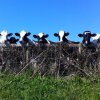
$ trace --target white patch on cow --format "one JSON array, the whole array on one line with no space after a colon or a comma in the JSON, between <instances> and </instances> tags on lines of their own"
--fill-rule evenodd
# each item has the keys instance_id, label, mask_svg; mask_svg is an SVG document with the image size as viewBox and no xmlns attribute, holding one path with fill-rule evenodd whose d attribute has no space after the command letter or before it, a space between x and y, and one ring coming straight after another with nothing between
<instances>
[{"instance_id":1,"label":"white patch on cow","mask_svg":"<svg viewBox=\"0 0 100 100\"><path fill-rule=\"evenodd\" d=\"M85 35L89 33L91 32L86 32L84 33Z\"/></svg>"},{"instance_id":2,"label":"white patch on cow","mask_svg":"<svg viewBox=\"0 0 100 100\"><path fill-rule=\"evenodd\" d=\"M98 39L100 42L100 34L98 34L94 37L92 37L94 45L95 43L95 46L98 42Z\"/></svg>"},{"instance_id":3,"label":"white patch on cow","mask_svg":"<svg viewBox=\"0 0 100 100\"><path fill-rule=\"evenodd\" d=\"M100 34L98 34L94 37L91 38L94 40L96 40L100 38Z\"/></svg>"},{"instance_id":4,"label":"white patch on cow","mask_svg":"<svg viewBox=\"0 0 100 100\"><path fill-rule=\"evenodd\" d=\"M7 34L9 33L5 30L4 29L1 33L1 36L0 43L4 43L7 39Z\"/></svg>"},{"instance_id":5,"label":"white patch on cow","mask_svg":"<svg viewBox=\"0 0 100 100\"><path fill-rule=\"evenodd\" d=\"M88 41L85 41L86 44L88 44Z\"/></svg>"},{"instance_id":6,"label":"white patch on cow","mask_svg":"<svg viewBox=\"0 0 100 100\"><path fill-rule=\"evenodd\" d=\"M42 38L44 34L42 32L37 35L41 38Z\"/></svg>"},{"instance_id":7,"label":"white patch on cow","mask_svg":"<svg viewBox=\"0 0 100 100\"><path fill-rule=\"evenodd\" d=\"M62 29L60 32L59 30L59 34L58 32L60 38L60 42L64 41L63 40L63 37L65 33Z\"/></svg>"},{"instance_id":8,"label":"white patch on cow","mask_svg":"<svg viewBox=\"0 0 100 100\"><path fill-rule=\"evenodd\" d=\"M88 32L83 33L86 35L87 33Z\"/></svg>"},{"instance_id":9,"label":"white patch on cow","mask_svg":"<svg viewBox=\"0 0 100 100\"><path fill-rule=\"evenodd\" d=\"M26 32L27 31L22 30L20 33L20 40L18 41L22 41L24 36L25 36Z\"/></svg>"},{"instance_id":10,"label":"white patch on cow","mask_svg":"<svg viewBox=\"0 0 100 100\"><path fill-rule=\"evenodd\" d=\"M8 32L5 30L4 29L1 33L2 36L7 36Z\"/></svg>"}]
</instances>

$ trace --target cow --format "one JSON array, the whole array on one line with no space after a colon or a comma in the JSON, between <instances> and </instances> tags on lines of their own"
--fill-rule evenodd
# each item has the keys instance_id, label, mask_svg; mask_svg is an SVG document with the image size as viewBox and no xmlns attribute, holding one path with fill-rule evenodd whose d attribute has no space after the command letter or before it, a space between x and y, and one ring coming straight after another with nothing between
<instances>
[{"instance_id":1,"label":"cow","mask_svg":"<svg viewBox=\"0 0 100 100\"><path fill-rule=\"evenodd\" d=\"M96 35L94 32L92 35L91 31L87 31L89 30L85 31L84 30L83 34L78 34L79 37L83 38L83 39L80 45L80 53L81 51L83 48L83 47L86 48L90 49L94 51L95 50L95 46L94 46L93 42L90 41L91 37L95 37Z\"/></svg>"},{"instance_id":2,"label":"cow","mask_svg":"<svg viewBox=\"0 0 100 100\"><path fill-rule=\"evenodd\" d=\"M9 33L5 30L4 30L0 33L1 39L0 40L0 44L4 44L9 45L10 44L8 40L8 37L12 36L14 34L10 33Z\"/></svg>"},{"instance_id":3,"label":"cow","mask_svg":"<svg viewBox=\"0 0 100 100\"><path fill-rule=\"evenodd\" d=\"M68 40L67 36L71 33L67 32L66 32L62 30L57 33L54 33L54 36L59 38L59 42L68 43L80 44L78 43L80 42L76 42Z\"/></svg>"},{"instance_id":4,"label":"cow","mask_svg":"<svg viewBox=\"0 0 100 100\"><path fill-rule=\"evenodd\" d=\"M46 44L50 45L50 41L47 39L46 39L49 35L48 34L44 34L43 32L40 33L36 35L34 35L32 36L38 40L37 43L40 44L45 45Z\"/></svg>"},{"instance_id":5,"label":"cow","mask_svg":"<svg viewBox=\"0 0 100 100\"><path fill-rule=\"evenodd\" d=\"M94 41L92 41L98 50L99 47L100 49L100 34L96 33L97 34L94 38L93 36L92 39Z\"/></svg>"},{"instance_id":6,"label":"cow","mask_svg":"<svg viewBox=\"0 0 100 100\"><path fill-rule=\"evenodd\" d=\"M57 33L54 33L54 36L59 38L59 42L67 42L68 44L69 40L65 37L69 35L69 32L66 32L62 30Z\"/></svg>"},{"instance_id":7,"label":"cow","mask_svg":"<svg viewBox=\"0 0 100 100\"><path fill-rule=\"evenodd\" d=\"M19 33L15 33L16 36L20 37L19 41L22 46L29 45L33 45L35 43L30 39L27 37L32 33L28 32L27 32L23 30Z\"/></svg>"},{"instance_id":8,"label":"cow","mask_svg":"<svg viewBox=\"0 0 100 100\"><path fill-rule=\"evenodd\" d=\"M83 46L88 46L92 44L91 40L90 42L91 37L95 37L96 35L94 32L92 35L91 31L84 31L83 34L78 34L78 36L83 38L82 43L85 45Z\"/></svg>"},{"instance_id":9,"label":"cow","mask_svg":"<svg viewBox=\"0 0 100 100\"><path fill-rule=\"evenodd\" d=\"M95 45L99 43L100 43L100 34L97 33L96 36L92 37L93 41L92 41Z\"/></svg>"},{"instance_id":10,"label":"cow","mask_svg":"<svg viewBox=\"0 0 100 100\"><path fill-rule=\"evenodd\" d=\"M18 44L16 43L20 40L15 38L16 37L10 37L12 38L8 39L9 43L12 44Z\"/></svg>"}]
</instances>

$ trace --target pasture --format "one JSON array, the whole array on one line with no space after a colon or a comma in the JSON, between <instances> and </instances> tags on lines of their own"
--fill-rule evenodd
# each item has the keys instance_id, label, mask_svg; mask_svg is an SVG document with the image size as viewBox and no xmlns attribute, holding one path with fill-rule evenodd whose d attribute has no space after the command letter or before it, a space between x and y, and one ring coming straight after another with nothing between
<instances>
[{"instance_id":1,"label":"pasture","mask_svg":"<svg viewBox=\"0 0 100 100\"><path fill-rule=\"evenodd\" d=\"M39 76L31 77L32 72L27 70L26 72L20 75L15 77L14 75L10 75L0 74L0 100L99 100L100 98L100 78L98 77L84 78L77 76L62 77L56 78L49 76Z\"/></svg>"}]
</instances>

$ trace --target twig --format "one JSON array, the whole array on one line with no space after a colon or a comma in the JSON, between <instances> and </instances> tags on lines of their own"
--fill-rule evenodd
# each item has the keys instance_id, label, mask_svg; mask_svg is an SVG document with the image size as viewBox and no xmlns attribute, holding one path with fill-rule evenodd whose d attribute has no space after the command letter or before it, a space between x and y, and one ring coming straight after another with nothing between
<instances>
[{"instance_id":1,"label":"twig","mask_svg":"<svg viewBox=\"0 0 100 100\"><path fill-rule=\"evenodd\" d=\"M35 58L30 60L30 62L26 64L24 68L14 76L16 77L17 76L26 69L29 64L30 64L39 57L43 54L46 50L41 53Z\"/></svg>"}]
</instances>

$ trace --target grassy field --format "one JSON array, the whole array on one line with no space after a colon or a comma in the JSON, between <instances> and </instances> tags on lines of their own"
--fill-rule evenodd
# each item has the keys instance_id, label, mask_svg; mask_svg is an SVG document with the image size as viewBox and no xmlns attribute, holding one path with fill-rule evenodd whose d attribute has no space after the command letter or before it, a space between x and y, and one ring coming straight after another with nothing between
<instances>
[{"instance_id":1,"label":"grassy field","mask_svg":"<svg viewBox=\"0 0 100 100\"><path fill-rule=\"evenodd\" d=\"M25 73L15 77L15 76L12 75L0 74L0 100L100 100L100 78L97 77L93 78L83 78L76 76L78 77L72 77L56 78L47 76L47 77L40 76L30 77L30 75L29 73Z\"/></svg>"}]
</instances>

